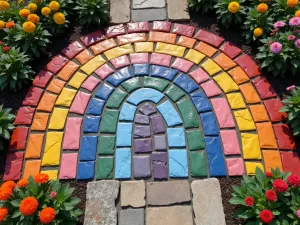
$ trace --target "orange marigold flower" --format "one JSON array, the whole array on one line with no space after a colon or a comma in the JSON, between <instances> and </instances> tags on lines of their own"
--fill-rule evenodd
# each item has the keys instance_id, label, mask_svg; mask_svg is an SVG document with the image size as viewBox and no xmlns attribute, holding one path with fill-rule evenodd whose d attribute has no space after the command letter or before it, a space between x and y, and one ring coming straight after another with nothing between
<instances>
[{"instance_id":1,"label":"orange marigold flower","mask_svg":"<svg viewBox=\"0 0 300 225\"><path fill-rule=\"evenodd\" d=\"M5 27L5 21L1 20L0 21L0 29L6 28Z\"/></svg>"},{"instance_id":2,"label":"orange marigold flower","mask_svg":"<svg viewBox=\"0 0 300 225\"><path fill-rule=\"evenodd\" d=\"M5 188L7 188L5 187L13 189L16 185L14 181L7 181L1 185L1 189L2 187Z\"/></svg>"},{"instance_id":3,"label":"orange marigold flower","mask_svg":"<svg viewBox=\"0 0 300 225\"><path fill-rule=\"evenodd\" d=\"M53 16L53 19L56 24L60 25L65 24L65 18L64 14L57 12L59 13L55 13Z\"/></svg>"},{"instance_id":4,"label":"orange marigold flower","mask_svg":"<svg viewBox=\"0 0 300 225\"><path fill-rule=\"evenodd\" d=\"M24 31L28 33L32 33L36 30L36 26L33 22L29 21L25 22L24 22L22 26Z\"/></svg>"},{"instance_id":5,"label":"orange marigold flower","mask_svg":"<svg viewBox=\"0 0 300 225\"><path fill-rule=\"evenodd\" d=\"M0 10L6 11L7 10L10 8L10 3L7 1L1 0L0 3Z\"/></svg>"},{"instance_id":6,"label":"orange marigold flower","mask_svg":"<svg viewBox=\"0 0 300 225\"><path fill-rule=\"evenodd\" d=\"M29 19L27 20L36 24L39 23L40 19L38 15L34 14L30 14L27 19Z\"/></svg>"},{"instance_id":7,"label":"orange marigold flower","mask_svg":"<svg viewBox=\"0 0 300 225\"><path fill-rule=\"evenodd\" d=\"M28 216L33 215L36 211L38 207L38 202L36 198L29 196L31 197L27 197L21 201L19 208L21 213L26 216Z\"/></svg>"},{"instance_id":8,"label":"orange marigold flower","mask_svg":"<svg viewBox=\"0 0 300 225\"><path fill-rule=\"evenodd\" d=\"M300 17L300 10L297 10L295 13L295 17Z\"/></svg>"},{"instance_id":9,"label":"orange marigold flower","mask_svg":"<svg viewBox=\"0 0 300 225\"><path fill-rule=\"evenodd\" d=\"M50 14L51 10L49 7L43 7L41 11L42 15L47 16Z\"/></svg>"},{"instance_id":10,"label":"orange marigold flower","mask_svg":"<svg viewBox=\"0 0 300 225\"><path fill-rule=\"evenodd\" d=\"M5 201L10 198L10 197L12 194L12 188L5 187L1 187L0 190L0 199L1 201Z\"/></svg>"},{"instance_id":11,"label":"orange marigold flower","mask_svg":"<svg viewBox=\"0 0 300 225\"><path fill-rule=\"evenodd\" d=\"M30 13L30 10L26 9L22 9L19 11L19 15L22 17L27 18Z\"/></svg>"},{"instance_id":12,"label":"orange marigold flower","mask_svg":"<svg viewBox=\"0 0 300 225\"><path fill-rule=\"evenodd\" d=\"M49 8L54 11L55 11L59 10L60 6L59 2L55 1L51 1L49 5Z\"/></svg>"},{"instance_id":13,"label":"orange marigold flower","mask_svg":"<svg viewBox=\"0 0 300 225\"><path fill-rule=\"evenodd\" d=\"M299 1L300 0L288 0L287 2L287 6L290 8L295 8L297 5L298 7Z\"/></svg>"},{"instance_id":14,"label":"orange marigold flower","mask_svg":"<svg viewBox=\"0 0 300 225\"><path fill-rule=\"evenodd\" d=\"M28 9L32 12L35 12L37 9L38 8L36 4L35 3L31 3L28 5Z\"/></svg>"},{"instance_id":15,"label":"orange marigold flower","mask_svg":"<svg viewBox=\"0 0 300 225\"><path fill-rule=\"evenodd\" d=\"M17 186L20 188L26 187L27 186L29 182L27 181L28 180L22 179L17 182Z\"/></svg>"},{"instance_id":16,"label":"orange marigold flower","mask_svg":"<svg viewBox=\"0 0 300 225\"><path fill-rule=\"evenodd\" d=\"M3 222L5 220L8 213L8 209L5 207L1 207L0 210L0 222Z\"/></svg>"},{"instance_id":17,"label":"orange marigold flower","mask_svg":"<svg viewBox=\"0 0 300 225\"><path fill-rule=\"evenodd\" d=\"M42 173L39 174L34 177L35 182L39 184L43 184L48 182L49 178L48 174Z\"/></svg>"},{"instance_id":18,"label":"orange marigold flower","mask_svg":"<svg viewBox=\"0 0 300 225\"><path fill-rule=\"evenodd\" d=\"M265 13L268 9L268 5L264 3L262 3L257 6L257 11L260 13Z\"/></svg>"},{"instance_id":19,"label":"orange marigold flower","mask_svg":"<svg viewBox=\"0 0 300 225\"><path fill-rule=\"evenodd\" d=\"M232 2L230 2L228 6L228 10L229 12L234 14L238 12L240 8L240 4L238 2L234 1Z\"/></svg>"},{"instance_id":20,"label":"orange marigold flower","mask_svg":"<svg viewBox=\"0 0 300 225\"><path fill-rule=\"evenodd\" d=\"M6 23L6 28L10 29L16 26L14 22L12 21Z\"/></svg>"},{"instance_id":21,"label":"orange marigold flower","mask_svg":"<svg viewBox=\"0 0 300 225\"><path fill-rule=\"evenodd\" d=\"M48 224L50 223L55 219L56 213L54 209L50 207L46 207L48 208L44 208L40 213L40 221L44 224Z\"/></svg>"}]
</instances>

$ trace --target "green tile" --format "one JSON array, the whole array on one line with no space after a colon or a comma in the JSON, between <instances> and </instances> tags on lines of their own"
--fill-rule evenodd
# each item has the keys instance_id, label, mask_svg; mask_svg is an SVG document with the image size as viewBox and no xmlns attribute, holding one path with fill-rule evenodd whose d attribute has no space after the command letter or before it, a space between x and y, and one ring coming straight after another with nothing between
<instances>
[{"instance_id":1,"label":"green tile","mask_svg":"<svg viewBox=\"0 0 300 225\"><path fill-rule=\"evenodd\" d=\"M101 136L99 137L98 146L98 154L107 155L112 155L114 154L115 142L115 136Z\"/></svg>"},{"instance_id":2,"label":"green tile","mask_svg":"<svg viewBox=\"0 0 300 225\"><path fill-rule=\"evenodd\" d=\"M162 92L163 91L164 91L169 84L169 81L162 79L150 77L145 77L144 80L144 87L152 88L157 89L157 90Z\"/></svg>"},{"instance_id":3,"label":"green tile","mask_svg":"<svg viewBox=\"0 0 300 225\"><path fill-rule=\"evenodd\" d=\"M204 140L203 139L203 135L201 131L187 131L187 137L189 148L191 151L200 150L205 148Z\"/></svg>"},{"instance_id":4,"label":"green tile","mask_svg":"<svg viewBox=\"0 0 300 225\"><path fill-rule=\"evenodd\" d=\"M137 77L133 78L132 78L128 80L127 81L122 83L122 87L128 91L129 93L137 89L141 88L141 86L140 79Z\"/></svg>"},{"instance_id":5,"label":"green tile","mask_svg":"<svg viewBox=\"0 0 300 225\"><path fill-rule=\"evenodd\" d=\"M117 124L119 112L118 110L113 110L105 109L102 117L101 122L100 132L103 133L116 133Z\"/></svg>"},{"instance_id":6,"label":"green tile","mask_svg":"<svg viewBox=\"0 0 300 225\"><path fill-rule=\"evenodd\" d=\"M112 157L103 158L105 157L99 157L97 162L96 175L96 179L112 179L113 177L113 176L114 158Z\"/></svg>"},{"instance_id":7,"label":"green tile","mask_svg":"<svg viewBox=\"0 0 300 225\"><path fill-rule=\"evenodd\" d=\"M165 94L174 102L175 102L181 98L185 95L185 92L180 88L173 84L173 85L166 90Z\"/></svg>"},{"instance_id":8,"label":"green tile","mask_svg":"<svg viewBox=\"0 0 300 225\"><path fill-rule=\"evenodd\" d=\"M179 110L183 119L184 124L185 128L195 128L199 127L199 120L198 115L191 100L185 99L182 100L178 102L177 103Z\"/></svg>"},{"instance_id":9,"label":"green tile","mask_svg":"<svg viewBox=\"0 0 300 225\"><path fill-rule=\"evenodd\" d=\"M195 177L202 176L207 176L207 162L205 152L190 152L190 156L191 172L191 176Z\"/></svg>"},{"instance_id":10,"label":"green tile","mask_svg":"<svg viewBox=\"0 0 300 225\"><path fill-rule=\"evenodd\" d=\"M127 95L127 93L118 88L119 89L115 89L115 90L110 97L108 101L106 106L109 108L117 108L117 109L119 108L126 97Z\"/></svg>"}]
</instances>

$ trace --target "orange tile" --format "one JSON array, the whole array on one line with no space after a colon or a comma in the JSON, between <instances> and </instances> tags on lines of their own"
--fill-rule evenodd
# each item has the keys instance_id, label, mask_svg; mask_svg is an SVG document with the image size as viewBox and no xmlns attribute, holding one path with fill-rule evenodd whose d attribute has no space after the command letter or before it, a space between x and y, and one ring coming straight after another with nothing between
<instances>
[{"instance_id":1,"label":"orange tile","mask_svg":"<svg viewBox=\"0 0 300 225\"><path fill-rule=\"evenodd\" d=\"M225 70L231 69L232 67L236 66L236 64L232 59L225 55L225 54L222 53L220 54L213 59L213 60Z\"/></svg>"},{"instance_id":2,"label":"orange tile","mask_svg":"<svg viewBox=\"0 0 300 225\"><path fill-rule=\"evenodd\" d=\"M193 48L194 44L196 43L196 39L191 38L184 36L180 36L179 41L178 39L177 45L183 46L189 48Z\"/></svg>"},{"instance_id":3,"label":"orange tile","mask_svg":"<svg viewBox=\"0 0 300 225\"><path fill-rule=\"evenodd\" d=\"M277 144L273 130L272 123L268 122L265 122L261 123L256 123L257 130L259 138L260 146L262 148L272 149L277 148Z\"/></svg>"},{"instance_id":4,"label":"orange tile","mask_svg":"<svg viewBox=\"0 0 300 225\"><path fill-rule=\"evenodd\" d=\"M34 177L36 175L40 173L41 161L42 160L27 160L25 164L25 167L23 175L23 179L28 179L30 175Z\"/></svg>"},{"instance_id":5,"label":"orange tile","mask_svg":"<svg viewBox=\"0 0 300 225\"><path fill-rule=\"evenodd\" d=\"M49 85L48 84L47 90L54 93L59 94L64 86L65 86L66 82L63 81L58 79L53 79Z\"/></svg>"},{"instance_id":6,"label":"orange tile","mask_svg":"<svg viewBox=\"0 0 300 225\"><path fill-rule=\"evenodd\" d=\"M128 34L117 36L118 45L124 45L129 43L140 42L144 42L148 39L147 38L145 33L130 33L132 34Z\"/></svg>"},{"instance_id":7,"label":"orange tile","mask_svg":"<svg viewBox=\"0 0 300 225\"><path fill-rule=\"evenodd\" d=\"M105 40L94 45L89 48L92 50L95 55L101 54L101 53L105 52L105 51L117 46L116 43L113 38L106 40Z\"/></svg>"},{"instance_id":8,"label":"orange tile","mask_svg":"<svg viewBox=\"0 0 300 225\"><path fill-rule=\"evenodd\" d=\"M44 134L31 134L29 138L28 144L26 150L25 158L40 158L44 136Z\"/></svg>"},{"instance_id":9,"label":"orange tile","mask_svg":"<svg viewBox=\"0 0 300 225\"><path fill-rule=\"evenodd\" d=\"M176 40L176 34L160 32L152 31L150 31L149 34L149 41L152 42L162 42L171 44L175 44Z\"/></svg>"},{"instance_id":10,"label":"orange tile","mask_svg":"<svg viewBox=\"0 0 300 225\"><path fill-rule=\"evenodd\" d=\"M49 93L44 93L44 95L43 95L37 108L37 109L42 111L51 112L53 108L57 98L57 95Z\"/></svg>"},{"instance_id":11,"label":"orange tile","mask_svg":"<svg viewBox=\"0 0 300 225\"><path fill-rule=\"evenodd\" d=\"M200 42L195 48L195 49L204 54L208 56L209 57L213 56L217 51L218 50L209 45L203 42Z\"/></svg>"},{"instance_id":12,"label":"orange tile","mask_svg":"<svg viewBox=\"0 0 300 225\"><path fill-rule=\"evenodd\" d=\"M282 165L281 157L280 156L280 152L276 150L263 150L263 156L266 172L271 172L271 168L276 169L278 166L281 171L283 170Z\"/></svg>"},{"instance_id":13,"label":"orange tile","mask_svg":"<svg viewBox=\"0 0 300 225\"><path fill-rule=\"evenodd\" d=\"M229 75L230 74L237 84L239 84L249 81L249 77L248 76L241 67L236 67L228 71Z\"/></svg>"},{"instance_id":14,"label":"orange tile","mask_svg":"<svg viewBox=\"0 0 300 225\"><path fill-rule=\"evenodd\" d=\"M62 69L58 74L57 77L61 78L63 80L68 81L69 79L75 72L75 71L81 66L72 61L69 61Z\"/></svg>"},{"instance_id":15,"label":"orange tile","mask_svg":"<svg viewBox=\"0 0 300 225\"><path fill-rule=\"evenodd\" d=\"M243 93L244 97L245 98L247 103L256 103L260 102L260 99L256 91L252 85L251 83L246 83L248 84L244 84L239 86L242 93Z\"/></svg>"},{"instance_id":16,"label":"orange tile","mask_svg":"<svg viewBox=\"0 0 300 225\"><path fill-rule=\"evenodd\" d=\"M49 117L49 113L36 113L34 117L34 118L31 129L34 130L43 131L47 130L46 129Z\"/></svg>"},{"instance_id":17,"label":"orange tile","mask_svg":"<svg viewBox=\"0 0 300 225\"><path fill-rule=\"evenodd\" d=\"M75 57L79 62L83 65L95 56L89 51L85 49L84 51L83 51Z\"/></svg>"},{"instance_id":18,"label":"orange tile","mask_svg":"<svg viewBox=\"0 0 300 225\"><path fill-rule=\"evenodd\" d=\"M254 120L254 122L260 122L267 121L269 120L267 112L264 105L260 104L258 105L253 105L249 106L249 107L251 111L252 116Z\"/></svg>"}]
</instances>

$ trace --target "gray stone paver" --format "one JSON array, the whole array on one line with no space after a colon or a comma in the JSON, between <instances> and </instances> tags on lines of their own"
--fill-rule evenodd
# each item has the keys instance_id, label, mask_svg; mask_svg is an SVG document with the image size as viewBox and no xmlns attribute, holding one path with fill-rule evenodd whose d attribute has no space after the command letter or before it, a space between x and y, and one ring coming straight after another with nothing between
<instances>
[{"instance_id":1,"label":"gray stone paver","mask_svg":"<svg viewBox=\"0 0 300 225\"><path fill-rule=\"evenodd\" d=\"M188 11L188 0L167 0L168 7L167 8L168 12L168 16L169 20L176 21L183 21L190 20L190 17Z\"/></svg>"},{"instance_id":2,"label":"gray stone paver","mask_svg":"<svg viewBox=\"0 0 300 225\"><path fill-rule=\"evenodd\" d=\"M110 0L110 11L111 23L115 24L122 23L126 23L130 21L130 11L131 13L130 4L131 6L130 1L132 0Z\"/></svg>"},{"instance_id":3,"label":"gray stone paver","mask_svg":"<svg viewBox=\"0 0 300 225\"><path fill-rule=\"evenodd\" d=\"M121 210L119 214L119 225L144 225L144 209L127 209L125 210Z\"/></svg>"},{"instance_id":4,"label":"gray stone paver","mask_svg":"<svg viewBox=\"0 0 300 225\"><path fill-rule=\"evenodd\" d=\"M142 179L141 181L125 181L121 183L121 206L143 207L145 206L145 183Z\"/></svg>"},{"instance_id":5,"label":"gray stone paver","mask_svg":"<svg viewBox=\"0 0 300 225\"><path fill-rule=\"evenodd\" d=\"M166 10L165 8L160 8L156 9L146 9L132 10L132 20L133 22L142 21L148 21L163 20L167 19L167 15Z\"/></svg>"},{"instance_id":6,"label":"gray stone paver","mask_svg":"<svg viewBox=\"0 0 300 225\"><path fill-rule=\"evenodd\" d=\"M166 3L165 0L133 0L133 6L132 4L133 9L150 8L161 8L165 7Z\"/></svg>"}]
</instances>

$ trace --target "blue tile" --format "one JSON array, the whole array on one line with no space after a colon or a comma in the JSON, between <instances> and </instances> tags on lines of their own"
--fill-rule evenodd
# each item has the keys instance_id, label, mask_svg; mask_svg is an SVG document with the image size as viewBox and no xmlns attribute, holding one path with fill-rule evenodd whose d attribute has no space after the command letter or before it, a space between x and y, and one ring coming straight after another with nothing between
<instances>
[{"instance_id":1,"label":"blue tile","mask_svg":"<svg viewBox=\"0 0 300 225\"><path fill-rule=\"evenodd\" d=\"M89 180L94 178L95 162L93 161L89 161L87 162L80 162L78 163L77 174L77 180Z\"/></svg>"},{"instance_id":2,"label":"blue tile","mask_svg":"<svg viewBox=\"0 0 300 225\"><path fill-rule=\"evenodd\" d=\"M195 106L198 112L200 112L211 111L212 109L211 105L205 94L201 91L196 91L198 92L195 92L190 95L193 103Z\"/></svg>"},{"instance_id":3,"label":"blue tile","mask_svg":"<svg viewBox=\"0 0 300 225\"><path fill-rule=\"evenodd\" d=\"M100 116L86 116L84 119L84 127L83 129L84 133L98 133L100 124Z\"/></svg>"},{"instance_id":4,"label":"blue tile","mask_svg":"<svg viewBox=\"0 0 300 225\"><path fill-rule=\"evenodd\" d=\"M130 67L126 67L124 68L123 68L113 74L108 77L106 81L108 82L116 87L121 83L126 80L130 78L131 76L132 78L132 74L129 68Z\"/></svg>"},{"instance_id":5,"label":"blue tile","mask_svg":"<svg viewBox=\"0 0 300 225\"><path fill-rule=\"evenodd\" d=\"M137 107L133 105L126 103L124 103L121 109L120 113L119 120L124 121L133 121L134 117Z\"/></svg>"},{"instance_id":6,"label":"blue tile","mask_svg":"<svg viewBox=\"0 0 300 225\"><path fill-rule=\"evenodd\" d=\"M144 88L137 90L130 95L127 100L129 102L135 105L137 105L142 102L145 101L151 101L155 103L158 103L164 96L162 93L154 89L150 88Z\"/></svg>"},{"instance_id":7,"label":"blue tile","mask_svg":"<svg viewBox=\"0 0 300 225\"><path fill-rule=\"evenodd\" d=\"M184 147L186 146L185 137L184 129L182 128L167 128L167 132L168 142L169 147Z\"/></svg>"},{"instance_id":8,"label":"blue tile","mask_svg":"<svg viewBox=\"0 0 300 225\"><path fill-rule=\"evenodd\" d=\"M206 149L206 151L208 159L209 168L210 172L210 176L226 176L226 169L224 160L223 153L221 145L220 137L219 136L217 137L205 137Z\"/></svg>"},{"instance_id":9,"label":"blue tile","mask_svg":"<svg viewBox=\"0 0 300 225\"><path fill-rule=\"evenodd\" d=\"M115 179L127 179L131 178L131 149L129 148L118 148L120 149L116 149L115 158Z\"/></svg>"},{"instance_id":10,"label":"blue tile","mask_svg":"<svg viewBox=\"0 0 300 225\"><path fill-rule=\"evenodd\" d=\"M81 137L80 150L79 157L80 161L93 161L96 159L97 143L97 136L83 136Z\"/></svg>"},{"instance_id":11,"label":"blue tile","mask_svg":"<svg viewBox=\"0 0 300 225\"><path fill-rule=\"evenodd\" d=\"M105 100L109 98L110 95L114 89L114 88L109 85L105 83L103 83L98 90L96 94L96 97L98 97Z\"/></svg>"},{"instance_id":12,"label":"blue tile","mask_svg":"<svg viewBox=\"0 0 300 225\"><path fill-rule=\"evenodd\" d=\"M96 98L92 98L88 105L87 112L87 114L100 115L102 114L102 111L105 104L105 101L101 99Z\"/></svg>"},{"instance_id":13,"label":"blue tile","mask_svg":"<svg viewBox=\"0 0 300 225\"><path fill-rule=\"evenodd\" d=\"M170 177L179 178L188 177L188 167L187 150L185 149L181 149L179 150L170 150L168 151L169 159L169 175Z\"/></svg>"},{"instance_id":14,"label":"blue tile","mask_svg":"<svg viewBox=\"0 0 300 225\"><path fill-rule=\"evenodd\" d=\"M132 145L131 140L132 136L132 132L133 124L131 123L118 123L117 130L117 144L115 144L119 147L128 147Z\"/></svg>"},{"instance_id":15,"label":"blue tile","mask_svg":"<svg viewBox=\"0 0 300 225\"><path fill-rule=\"evenodd\" d=\"M199 88L198 84L193 80L191 78L190 79L188 75L182 73L175 79L174 83L178 86L182 88L185 92L190 93L195 90Z\"/></svg>"},{"instance_id":16,"label":"blue tile","mask_svg":"<svg viewBox=\"0 0 300 225\"><path fill-rule=\"evenodd\" d=\"M135 77L136 76L148 76L149 74L149 64L133 64L133 69Z\"/></svg>"},{"instance_id":17,"label":"blue tile","mask_svg":"<svg viewBox=\"0 0 300 225\"><path fill-rule=\"evenodd\" d=\"M205 136L210 135L219 135L219 128L217 124L216 119L214 112L208 112L200 114L200 117Z\"/></svg>"},{"instance_id":18,"label":"blue tile","mask_svg":"<svg viewBox=\"0 0 300 225\"><path fill-rule=\"evenodd\" d=\"M154 65L152 65L151 68L151 76L164 78L165 79L172 81L178 72L178 70L169 68L167 67L160 66Z\"/></svg>"},{"instance_id":19,"label":"blue tile","mask_svg":"<svg viewBox=\"0 0 300 225\"><path fill-rule=\"evenodd\" d=\"M182 124L182 121L180 117L174 107L169 100L168 100L163 103L157 106L157 108L160 112L164 118L168 126L173 126Z\"/></svg>"}]
</instances>

